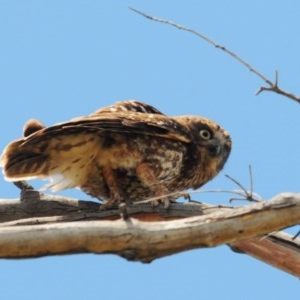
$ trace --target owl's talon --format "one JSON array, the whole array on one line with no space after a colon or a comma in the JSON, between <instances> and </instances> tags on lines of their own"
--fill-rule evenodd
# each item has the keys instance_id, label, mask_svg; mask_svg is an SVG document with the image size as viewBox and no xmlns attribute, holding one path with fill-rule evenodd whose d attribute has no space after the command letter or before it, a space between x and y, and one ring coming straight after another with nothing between
<instances>
[{"instance_id":1,"label":"owl's talon","mask_svg":"<svg viewBox=\"0 0 300 300\"><path fill-rule=\"evenodd\" d=\"M104 202L101 206L100 204L99 210L102 211L110 209L115 209L117 208L117 204L121 203L120 202L118 199L112 198L114 199L111 199L105 203Z\"/></svg>"},{"instance_id":2,"label":"owl's talon","mask_svg":"<svg viewBox=\"0 0 300 300\"><path fill-rule=\"evenodd\" d=\"M119 206L120 214L122 218L124 221L128 221L130 219L130 215L128 211L127 206L125 202L123 202L119 204Z\"/></svg>"},{"instance_id":3,"label":"owl's talon","mask_svg":"<svg viewBox=\"0 0 300 300\"><path fill-rule=\"evenodd\" d=\"M159 206L159 200L154 200L152 201L151 202L151 206L154 208L158 206Z\"/></svg>"},{"instance_id":4,"label":"owl's talon","mask_svg":"<svg viewBox=\"0 0 300 300\"><path fill-rule=\"evenodd\" d=\"M164 205L164 208L167 209L170 207L170 201L167 197L166 199L163 199L162 201Z\"/></svg>"},{"instance_id":5,"label":"owl's talon","mask_svg":"<svg viewBox=\"0 0 300 300\"><path fill-rule=\"evenodd\" d=\"M189 193L185 193L181 196L186 200L188 201L186 202L190 202L191 201L191 197Z\"/></svg>"},{"instance_id":6,"label":"owl's talon","mask_svg":"<svg viewBox=\"0 0 300 300\"><path fill-rule=\"evenodd\" d=\"M154 208L160 205L161 202L163 204L165 209L166 209L170 207L170 200L168 198L164 198L166 199L154 200L152 201L151 204L153 208Z\"/></svg>"}]
</instances>

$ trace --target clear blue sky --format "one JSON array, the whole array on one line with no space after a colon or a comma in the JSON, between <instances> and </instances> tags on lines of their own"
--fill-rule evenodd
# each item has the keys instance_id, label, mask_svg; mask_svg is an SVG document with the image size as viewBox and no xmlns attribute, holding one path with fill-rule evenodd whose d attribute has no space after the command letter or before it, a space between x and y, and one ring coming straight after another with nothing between
<instances>
[{"instance_id":1,"label":"clear blue sky","mask_svg":"<svg viewBox=\"0 0 300 300\"><path fill-rule=\"evenodd\" d=\"M156 16L166 18L199 30L236 52L271 79L277 68L281 87L299 95L300 46L299 1L202 1L103 1L81 0L64 1L22 0L17 1L0 0L0 67L1 131L0 148L3 149L8 142L21 136L22 125L30 118L38 118L48 125L89 113L98 108L122 99L138 99L151 104L170 115L192 114L206 116L218 122L232 134L233 151L224 171L204 188L211 189L232 189L237 188L223 176L229 174L248 186L248 164L252 165L256 191L266 200L281 192L299 192L300 104L268 92L255 97L255 92L263 82L234 60L191 34L145 19L129 10L128 5ZM211 249L195 250L158 260L146 265L126 261L113 255L78 255L22 260L0 260L0 276L1 298L30 300L37 299L121 299L221 299L299 299L299 280L274 268L245 255L235 254L225 246ZM193 196L198 200L215 204L228 203L228 194L202 194ZM0 178L1 198L18 198L17 188ZM88 198L78 192L68 190L63 195Z\"/></svg>"}]
</instances>

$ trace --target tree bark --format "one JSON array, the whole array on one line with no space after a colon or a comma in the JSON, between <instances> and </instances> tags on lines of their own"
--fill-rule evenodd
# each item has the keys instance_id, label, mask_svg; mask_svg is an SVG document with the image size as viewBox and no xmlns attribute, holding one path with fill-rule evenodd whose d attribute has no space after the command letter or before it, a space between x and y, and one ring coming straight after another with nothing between
<instances>
[{"instance_id":1,"label":"tree bark","mask_svg":"<svg viewBox=\"0 0 300 300\"><path fill-rule=\"evenodd\" d=\"M27 191L22 194L21 200L0 200L0 258L20 258L73 253L111 253L119 255L129 260L149 262L155 259L190 249L212 247L228 243L235 251L246 253L287 272L296 276L300 276L300 244L299 239L292 240L291 236L278 234L267 234L299 223L300 217L300 194L281 194L270 200L241 207L219 206L213 206L201 203L172 203L170 208L166 209L161 206L154 208L148 204L133 205L125 208L127 218L121 217L119 208L107 211L99 211L99 203L41 194L35 191Z\"/></svg>"}]
</instances>

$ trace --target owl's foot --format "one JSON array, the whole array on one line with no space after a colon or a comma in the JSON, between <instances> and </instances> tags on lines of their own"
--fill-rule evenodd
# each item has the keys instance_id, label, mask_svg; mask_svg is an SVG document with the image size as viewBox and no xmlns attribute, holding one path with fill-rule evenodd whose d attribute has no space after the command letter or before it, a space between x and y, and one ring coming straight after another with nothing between
<instances>
[{"instance_id":1,"label":"owl's foot","mask_svg":"<svg viewBox=\"0 0 300 300\"><path fill-rule=\"evenodd\" d=\"M118 206L122 201L120 195L119 195L115 193L108 201L104 203L100 206L99 210L103 211L104 210L112 209L113 208L117 208Z\"/></svg>"},{"instance_id":2,"label":"owl's foot","mask_svg":"<svg viewBox=\"0 0 300 300\"><path fill-rule=\"evenodd\" d=\"M156 199L151 202L153 207L155 207L159 205L159 203L163 203L165 208L169 208L170 204L170 197L163 196L168 194L168 191L164 185L159 182L154 174L152 169L150 165L147 163L142 163L137 166L137 167L136 171L139 179L143 184L155 190L155 197L161 197L161 199Z\"/></svg>"},{"instance_id":3,"label":"owl's foot","mask_svg":"<svg viewBox=\"0 0 300 300\"><path fill-rule=\"evenodd\" d=\"M119 203L119 201L114 200L111 200L107 201L107 202L100 205L99 210L101 211L108 210L113 208L117 208Z\"/></svg>"},{"instance_id":4,"label":"owl's foot","mask_svg":"<svg viewBox=\"0 0 300 300\"><path fill-rule=\"evenodd\" d=\"M103 175L105 179L106 183L109 187L110 191L110 197L108 201L100 206L100 210L106 210L116 206L120 204L123 200L120 194L120 190L115 175L114 170L107 166L102 168Z\"/></svg>"},{"instance_id":5,"label":"owl's foot","mask_svg":"<svg viewBox=\"0 0 300 300\"><path fill-rule=\"evenodd\" d=\"M172 196L166 197L162 197L161 199L155 200L152 202L152 206L155 207L159 205L161 203L163 203L165 208L169 208L171 203L176 203L176 200L181 197L182 197L188 201L189 203L191 200L190 194L186 193L182 193L180 192L177 194L172 194Z\"/></svg>"},{"instance_id":6,"label":"owl's foot","mask_svg":"<svg viewBox=\"0 0 300 300\"><path fill-rule=\"evenodd\" d=\"M124 202L122 198L119 193L115 192L116 191L111 191L110 199L106 202L100 206L99 210L106 210L118 207L120 203Z\"/></svg>"},{"instance_id":7,"label":"owl's foot","mask_svg":"<svg viewBox=\"0 0 300 300\"><path fill-rule=\"evenodd\" d=\"M191 197L189 193L183 193L183 194L178 197L178 198L181 197L182 197L189 202L191 201Z\"/></svg>"},{"instance_id":8,"label":"owl's foot","mask_svg":"<svg viewBox=\"0 0 300 300\"><path fill-rule=\"evenodd\" d=\"M162 203L166 209L170 207L170 199L168 198L161 198L163 199L154 200L151 202L152 206L152 207L156 207L159 206L160 203Z\"/></svg>"}]
</instances>

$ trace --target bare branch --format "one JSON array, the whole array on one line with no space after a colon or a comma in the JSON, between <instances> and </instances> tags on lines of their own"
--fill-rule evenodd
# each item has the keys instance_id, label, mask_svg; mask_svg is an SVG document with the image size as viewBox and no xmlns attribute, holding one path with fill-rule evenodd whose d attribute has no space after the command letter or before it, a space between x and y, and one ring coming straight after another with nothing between
<instances>
[{"instance_id":1,"label":"bare branch","mask_svg":"<svg viewBox=\"0 0 300 300\"><path fill-rule=\"evenodd\" d=\"M232 247L238 248L238 250L243 250L243 252L253 257L262 261L291 274L299 277L300 263L300 239L297 239L297 243L294 243L293 237L288 234L282 232L278 232L262 237L257 237L238 241L230 245Z\"/></svg>"},{"instance_id":2,"label":"bare branch","mask_svg":"<svg viewBox=\"0 0 300 300\"><path fill-rule=\"evenodd\" d=\"M243 193L237 193L243 197L244 198L233 198L233 197L228 200L231 202L237 200L245 200L253 202L258 202L262 201L261 197L256 193L253 190L253 178L252 169L250 165L249 166L250 185L250 191L246 190L246 188L238 181L229 175L227 173L225 176L232 181L239 187L241 188L242 192Z\"/></svg>"},{"instance_id":3,"label":"bare branch","mask_svg":"<svg viewBox=\"0 0 300 300\"><path fill-rule=\"evenodd\" d=\"M52 222L67 222L95 220L114 220L120 218L120 213L125 213L117 207L107 210L99 210L101 204L98 202L84 201L66 197L53 195L47 195L34 191L27 191L20 200L16 199L0 199L0 226L6 226L30 224L42 224ZM161 206L155 207L149 204L136 204L126 208L127 214L136 218L151 221L157 221L201 215L203 206L200 204L194 204L191 210L185 205L177 203L173 203L170 209L166 209Z\"/></svg>"},{"instance_id":4,"label":"bare branch","mask_svg":"<svg viewBox=\"0 0 300 300\"><path fill-rule=\"evenodd\" d=\"M22 191L30 190L34 190L34 188L29 184L25 181L17 181L12 183Z\"/></svg>"},{"instance_id":5,"label":"bare branch","mask_svg":"<svg viewBox=\"0 0 300 300\"><path fill-rule=\"evenodd\" d=\"M54 196L44 195L34 191L28 191L23 200L0 200L0 218L2 222L0 226L0 258L20 258L73 253L113 253L131 260L149 262L155 259L187 250L196 248L211 247L223 244L229 244L238 249L290 273L296 276L300 276L300 255L299 238L292 242L297 252L289 263L268 261L264 256L266 251L260 241L254 238L298 223L300 219L300 194L282 194L271 200L242 207L226 207L186 203L187 204L173 203L168 210L161 206L154 208L148 204L133 205L126 208L127 218L121 218L119 209L100 212L98 203ZM13 212L19 217L23 212L23 219L13 218ZM281 250L284 256L285 246L281 246ZM6 216L6 220L1 219Z\"/></svg>"},{"instance_id":6,"label":"bare branch","mask_svg":"<svg viewBox=\"0 0 300 300\"><path fill-rule=\"evenodd\" d=\"M276 77L274 82L273 82L253 67L250 64L235 53L228 49L224 46L219 44L210 38L200 32L195 30L176 23L167 19L163 19L152 16L133 8L129 8L133 11L145 17L150 20L166 24L174 27L181 30L189 32L199 37L215 47L223 51L245 66L248 70L252 72L264 81L268 86L267 88L263 86L256 92L256 96L257 95L264 91L269 91L277 93L282 95L295 101L300 104L300 97L297 96L282 89L278 87L278 73L276 70Z\"/></svg>"}]
</instances>

